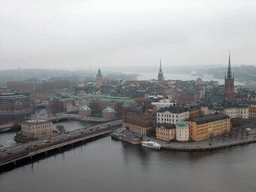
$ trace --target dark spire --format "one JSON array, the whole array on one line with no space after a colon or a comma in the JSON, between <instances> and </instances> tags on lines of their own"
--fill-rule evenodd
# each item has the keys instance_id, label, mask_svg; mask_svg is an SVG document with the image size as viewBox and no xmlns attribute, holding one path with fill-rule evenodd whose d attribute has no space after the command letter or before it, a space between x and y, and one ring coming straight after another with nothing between
<instances>
[{"instance_id":1,"label":"dark spire","mask_svg":"<svg viewBox=\"0 0 256 192\"><path fill-rule=\"evenodd\" d=\"M161 58L160 60L160 67L158 75L160 77L164 76L163 75L161 64Z\"/></svg>"},{"instance_id":2,"label":"dark spire","mask_svg":"<svg viewBox=\"0 0 256 192\"><path fill-rule=\"evenodd\" d=\"M231 71L231 67L230 54L229 55L229 61L228 66L227 79L232 79Z\"/></svg>"}]
</instances>

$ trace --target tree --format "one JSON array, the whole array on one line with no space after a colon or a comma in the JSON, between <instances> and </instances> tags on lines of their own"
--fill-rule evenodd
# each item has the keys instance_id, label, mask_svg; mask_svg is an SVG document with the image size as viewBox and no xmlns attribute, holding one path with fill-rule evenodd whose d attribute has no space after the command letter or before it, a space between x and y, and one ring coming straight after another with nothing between
<instances>
[{"instance_id":1,"label":"tree","mask_svg":"<svg viewBox=\"0 0 256 192\"><path fill-rule=\"evenodd\" d=\"M66 133L65 127L63 125L58 124L57 123L56 128L60 133Z\"/></svg>"},{"instance_id":2,"label":"tree","mask_svg":"<svg viewBox=\"0 0 256 192\"><path fill-rule=\"evenodd\" d=\"M156 137L156 129L157 128L153 127L148 130L147 131L146 135L148 136L152 136Z\"/></svg>"}]
</instances>

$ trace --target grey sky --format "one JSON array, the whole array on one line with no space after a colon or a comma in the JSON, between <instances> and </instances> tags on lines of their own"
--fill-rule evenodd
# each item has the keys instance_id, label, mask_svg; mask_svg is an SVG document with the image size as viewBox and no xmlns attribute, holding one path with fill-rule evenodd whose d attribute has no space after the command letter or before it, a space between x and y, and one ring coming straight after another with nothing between
<instances>
[{"instance_id":1,"label":"grey sky","mask_svg":"<svg viewBox=\"0 0 256 192\"><path fill-rule=\"evenodd\" d=\"M126 66L157 66L161 57L163 66L221 64L227 64L229 51L231 51L232 65L247 64L256 64L256 1L230 0L222 1L202 0L184 1L180 0L158 1L129 1L61 0L0 0L0 69L35 68L64 69L90 69L95 69L102 66L117 67Z\"/></svg>"}]
</instances>

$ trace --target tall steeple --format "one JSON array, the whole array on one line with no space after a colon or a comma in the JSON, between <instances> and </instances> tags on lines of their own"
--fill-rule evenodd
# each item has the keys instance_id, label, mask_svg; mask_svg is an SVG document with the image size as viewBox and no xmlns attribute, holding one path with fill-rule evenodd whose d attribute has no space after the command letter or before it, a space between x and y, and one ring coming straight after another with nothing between
<instances>
[{"instance_id":1,"label":"tall steeple","mask_svg":"<svg viewBox=\"0 0 256 192\"><path fill-rule=\"evenodd\" d=\"M228 66L227 79L232 79L231 68L230 53L229 55L229 59Z\"/></svg>"},{"instance_id":2,"label":"tall steeple","mask_svg":"<svg viewBox=\"0 0 256 192\"><path fill-rule=\"evenodd\" d=\"M160 61L160 66L158 76L158 81L159 83L163 83L163 74L161 64L161 58Z\"/></svg>"},{"instance_id":3,"label":"tall steeple","mask_svg":"<svg viewBox=\"0 0 256 192\"><path fill-rule=\"evenodd\" d=\"M235 99L234 86L234 73L232 78L231 68L231 64L230 55L229 53L228 69L227 76L225 78L225 82L224 95L224 99L228 101L231 101Z\"/></svg>"}]
</instances>

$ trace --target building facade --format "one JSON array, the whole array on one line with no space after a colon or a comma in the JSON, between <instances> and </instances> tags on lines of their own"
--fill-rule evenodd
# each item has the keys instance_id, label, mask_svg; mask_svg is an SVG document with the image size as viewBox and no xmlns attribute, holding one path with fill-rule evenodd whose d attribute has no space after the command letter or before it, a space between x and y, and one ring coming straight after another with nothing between
<instances>
[{"instance_id":1,"label":"building facade","mask_svg":"<svg viewBox=\"0 0 256 192\"><path fill-rule=\"evenodd\" d=\"M157 124L156 127L156 138L162 140L168 141L176 139L175 138L176 132L176 128L175 124Z\"/></svg>"},{"instance_id":2,"label":"building facade","mask_svg":"<svg viewBox=\"0 0 256 192\"><path fill-rule=\"evenodd\" d=\"M148 130L152 128L155 123L155 117L154 112L152 112L149 110L147 105L142 105L144 106L135 107L123 108L123 127L126 127L127 129L132 131L138 133L145 135Z\"/></svg>"},{"instance_id":3,"label":"building facade","mask_svg":"<svg viewBox=\"0 0 256 192\"><path fill-rule=\"evenodd\" d=\"M46 136L51 136L52 134L53 128L52 123L51 121L41 120L28 120L21 123L21 134L30 138L32 138L34 139Z\"/></svg>"},{"instance_id":4,"label":"building facade","mask_svg":"<svg viewBox=\"0 0 256 192\"><path fill-rule=\"evenodd\" d=\"M180 122L176 124L176 140L179 141L184 142L189 141L189 124L184 122Z\"/></svg>"},{"instance_id":5,"label":"building facade","mask_svg":"<svg viewBox=\"0 0 256 192\"><path fill-rule=\"evenodd\" d=\"M172 106L174 107L163 108L158 111L157 112L156 121L158 124L161 123L171 124L175 124L181 121L183 121L187 119L189 119L189 112L187 108L183 108Z\"/></svg>"},{"instance_id":6,"label":"building facade","mask_svg":"<svg viewBox=\"0 0 256 192\"><path fill-rule=\"evenodd\" d=\"M190 138L190 139L194 141L198 141L210 138L210 137L217 136L230 131L230 118L228 115L220 114L211 114L213 115L209 115L201 117L194 118L184 121L189 124L189 128L190 134L189 132Z\"/></svg>"},{"instance_id":7,"label":"building facade","mask_svg":"<svg viewBox=\"0 0 256 192\"><path fill-rule=\"evenodd\" d=\"M103 118L106 119L115 119L115 110L110 107L107 107L107 108L103 110L102 115Z\"/></svg>"},{"instance_id":8,"label":"building facade","mask_svg":"<svg viewBox=\"0 0 256 192\"><path fill-rule=\"evenodd\" d=\"M91 117L91 109L86 105L82 105L79 109L79 116L83 117L88 116L86 117Z\"/></svg>"}]
</instances>

